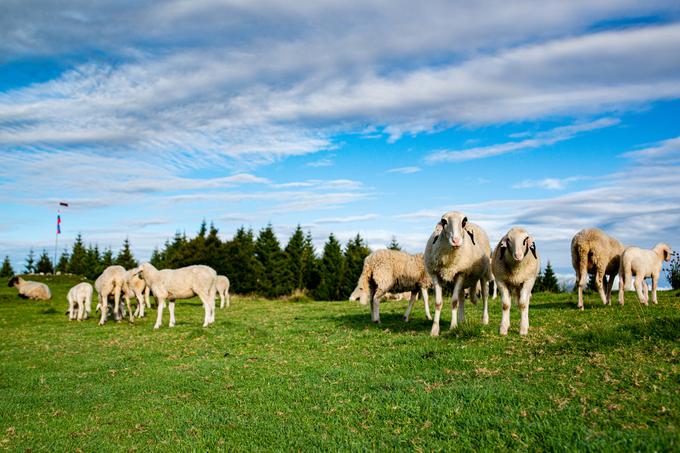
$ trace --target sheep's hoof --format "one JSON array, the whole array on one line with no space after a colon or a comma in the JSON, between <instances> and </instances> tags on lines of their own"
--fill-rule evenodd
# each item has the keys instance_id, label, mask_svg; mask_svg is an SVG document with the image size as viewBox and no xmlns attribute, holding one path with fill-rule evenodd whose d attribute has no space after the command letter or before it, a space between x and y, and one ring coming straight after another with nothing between
<instances>
[{"instance_id":1,"label":"sheep's hoof","mask_svg":"<svg viewBox=\"0 0 680 453\"><path fill-rule=\"evenodd\" d=\"M580 311L584 311L584 306L578 306L578 308Z\"/></svg>"},{"instance_id":2,"label":"sheep's hoof","mask_svg":"<svg viewBox=\"0 0 680 453\"><path fill-rule=\"evenodd\" d=\"M161 325L157 324L155 325L154 326L154 330L156 330L160 328L160 326Z\"/></svg>"},{"instance_id":3,"label":"sheep's hoof","mask_svg":"<svg viewBox=\"0 0 680 453\"><path fill-rule=\"evenodd\" d=\"M433 337L439 336L440 330L440 329L439 325L433 325L432 329L431 330L431 336L435 336Z\"/></svg>"},{"instance_id":4,"label":"sheep's hoof","mask_svg":"<svg viewBox=\"0 0 680 453\"><path fill-rule=\"evenodd\" d=\"M501 328L499 332L499 335L503 336L507 336L508 332L508 328Z\"/></svg>"},{"instance_id":5,"label":"sheep's hoof","mask_svg":"<svg viewBox=\"0 0 680 453\"><path fill-rule=\"evenodd\" d=\"M486 316L484 316L482 321L483 325L487 325L489 324L489 320L488 315Z\"/></svg>"},{"instance_id":6,"label":"sheep's hoof","mask_svg":"<svg viewBox=\"0 0 680 453\"><path fill-rule=\"evenodd\" d=\"M403 320L405 321L403 322L408 322L409 320L409 318L405 316L404 316Z\"/></svg>"}]
</instances>

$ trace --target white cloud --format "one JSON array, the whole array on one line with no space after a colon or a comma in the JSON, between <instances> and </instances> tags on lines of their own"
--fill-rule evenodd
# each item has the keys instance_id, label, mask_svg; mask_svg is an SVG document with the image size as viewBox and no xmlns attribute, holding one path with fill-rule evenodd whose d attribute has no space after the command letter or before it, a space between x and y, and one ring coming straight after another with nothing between
<instances>
[{"instance_id":1,"label":"white cloud","mask_svg":"<svg viewBox=\"0 0 680 453\"><path fill-rule=\"evenodd\" d=\"M528 179L512 186L515 189L520 189L539 188L549 190L564 190L570 183L585 179L583 176L574 176L573 177L561 178L546 178L538 180L532 180Z\"/></svg>"},{"instance_id":2,"label":"white cloud","mask_svg":"<svg viewBox=\"0 0 680 453\"><path fill-rule=\"evenodd\" d=\"M320 218L314 221L315 224L331 224L350 223L366 221L375 219L379 217L377 214L366 214L364 215L359 215L340 217L334 217Z\"/></svg>"},{"instance_id":3,"label":"white cloud","mask_svg":"<svg viewBox=\"0 0 680 453\"><path fill-rule=\"evenodd\" d=\"M394 168L387 170L386 173L412 174L416 173L421 171L421 168L416 166L407 166L409 167L404 167Z\"/></svg>"}]
</instances>

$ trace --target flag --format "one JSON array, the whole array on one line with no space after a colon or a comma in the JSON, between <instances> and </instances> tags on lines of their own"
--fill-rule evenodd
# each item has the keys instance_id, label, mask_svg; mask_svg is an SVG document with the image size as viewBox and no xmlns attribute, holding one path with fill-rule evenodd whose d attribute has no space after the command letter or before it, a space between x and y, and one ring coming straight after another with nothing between
<instances>
[{"instance_id":1,"label":"flag","mask_svg":"<svg viewBox=\"0 0 680 453\"><path fill-rule=\"evenodd\" d=\"M64 202L60 202L59 205L61 206L68 207L68 203Z\"/></svg>"},{"instance_id":2,"label":"flag","mask_svg":"<svg viewBox=\"0 0 680 453\"><path fill-rule=\"evenodd\" d=\"M60 229L61 220L60 216L58 213L57 220L57 234L61 234L61 227Z\"/></svg>"}]
</instances>

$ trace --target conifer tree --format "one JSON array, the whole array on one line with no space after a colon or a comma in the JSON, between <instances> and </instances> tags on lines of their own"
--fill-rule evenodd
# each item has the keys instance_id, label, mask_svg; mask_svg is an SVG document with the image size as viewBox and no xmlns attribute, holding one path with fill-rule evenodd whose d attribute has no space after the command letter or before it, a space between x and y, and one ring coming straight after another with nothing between
<instances>
[{"instance_id":1,"label":"conifer tree","mask_svg":"<svg viewBox=\"0 0 680 453\"><path fill-rule=\"evenodd\" d=\"M149 262L154 266L159 269L163 269L165 267L164 264L164 260L163 253L157 248L159 247L155 247L152 252ZM165 244L165 248L167 248L169 244L166 240Z\"/></svg>"},{"instance_id":2,"label":"conifer tree","mask_svg":"<svg viewBox=\"0 0 680 453\"><path fill-rule=\"evenodd\" d=\"M224 261L222 268L226 270L226 274L230 280L231 284L230 291L240 294L247 294L255 292L257 287L257 278L262 272L262 266L255 257L255 250L254 239L252 230L246 230L242 225L237 231L233 238L225 244L225 252L223 256Z\"/></svg>"},{"instance_id":3,"label":"conifer tree","mask_svg":"<svg viewBox=\"0 0 680 453\"><path fill-rule=\"evenodd\" d=\"M314 293L320 282L319 260L318 260L313 243L312 233L308 231L305 237L303 247L304 278L304 288Z\"/></svg>"},{"instance_id":4,"label":"conifer tree","mask_svg":"<svg viewBox=\"0 0 680 453\"><path fill-rule=\"evenodd\" d=\"M547 292L558 293L559 291L559 286L558 281L555 275L550 262L548 260L542 280L543 286L543 290Z\"/></svg>"},{"instance_id":5,"label":"conifer tree","mask_svg":"<svg viewBox=\"0 0 680 453\"><path fill-rule=\"evenodd\" d=\"M0 269L0 277L10 277L14 275L14 271L10 261L9 256L6 255L3 261L2 266Z\"/></svg>"},{"instance_id":6,"label":"conifer tree","mask_svg":"<svg viewBox=\"0 0 680 453\"><path fill-rule=\"evenodd\" d=\"M68 268L68 272L74 274L84 276L86 275L86 263L87 251L83 243L82 236L80 233L77 236L72 248L72 251L70 255Z\"/></svg>"},{"instance_id":7,"label":"conifer tree","mask_svg":"<svg viewBox=\"0 0 680 453\"><path fill-rule=\"evenodd\" d=\"M533 293L544 292L543 275L543 271L539 268L539 272L536 278L532 291Z\"/></svg>"},{"instance_id":8,"label":"conifer tree","mask_svg":"<svg viewBox=\"0 0 680 453\"><path fill-rule=\"evenodd\" d=\"M255 257L260 264L263 270L262 274L258 276L256 289L258 293L268 297L276 297L288 293L290 277L288 270L285 265L284 255L279 242L274 233L272 225L269 224L261 230L255 243Z\"/></svg>"},{"instance_id":9,"label":"conifer tree","mask_svg":"<svg viewBox=\"0 0 680 453\"><path fill-rule=\"evenodd\" d=\"M341 298L347 298L351 294L355 287L363 269L363 263L370 250L358 232L355 237L349 240L346 246L344 256L344 270L342 291ZM397 242L393 240L394 244Z\"/></svg>"},{"instance_id":10,"label":"conifer tree","mask_svg":"<svg viewBox=\"0 0 680 453\"><path fill-rule=\"evenodd\" d=\"M31 248L27 257L25 261L25 266L24 273L25 273L29 274L34 272L35 270L35 258L33 248Z\"/></svg>"},{"instance_id":11,"label":"conifer tree","mask_svg":"<svg viewBox=\"0 0 680 453\"><path fill-rule=\"evenodd\" d=\"M127 237L124 241L123 246L116 258L115 264L119 265L123 267L127 270L137 267L138 263L135 259L132 253L129 240Z\"/></svg>"},{"instance_id":12,"label":"conifer tree","mask_svg":"<svg viewBox=\"0 0 680 453\"><path fill-rule=\"evenodd\" d=\"M37 273L52 274L54 273L54 268L51 260L46 250L44 248L35 267Z\"/></svg>"},{"instance_id":13,"label":"conifer tree","mask_svg":"<svg viewBox=\"0 0 680 453\"><path fill-rule=\"evenodd\" d=\"M65 273L68 272L69 262L69 258L68 250L64 249L59 259L56 269L57 272Z\"/></svg>"},{"instance_id":14,"label":"conifer tree","mask_svg":"<svg viewBox=\"0 0 680 453\"><path fill-rule=\"evenodd\" d=\"M86 256L84 261L85 265L85 270L83 275L92 280L96 279L101 273L103 269L101 269L100 256L98 245L93 245L95 246L89 245L86 251Z\"/></svg>"},{"instance_id":15,"label":"conifer tree","mask_svg":"<svg viewBox=\"0 0 680 453\"><path fill-rule=\"evenodd\" d=\"M100 261L100 263L101 271L114 264L114 259L112 250L109 246L104 252L101 256Z\"/></svg>"},{"instance_id":16,"label":"conifer tree","mask_svg":"<svg viewBox=\"0 0 680 453\"><path fill-rule=\"evenodd\" d=\"M322 300L336 301L342 299L342 290L344 266L344 260L340 244L333 234L331 233L324 247L322 258L320 264L320 270L321 280L316 292L316 298Z\"/></svg>"},{"instance_id":17,"label":"conifer tree","mask_svg":"<svg viewBox=\"0 0 680 453\"><path fill-rule=\"evenodd\" d=\"M289 270L291 275L291 285L292 289L301 290L305 288L305 237L300 225L298 225L289 240L284 252L285 252L286 266Z\"/></svg>"},{"instance_id":18,"label":"conifer tree","mask_svg":"<svg viewBox=\"0 0 680 453\"><path fill-rule=\"evenodd\" d=\"M391 242L390 243L387 248L391 250L401 251L402 250L401 247L397 241L396 236L392 236Z\"/></svg>"},{"instance_id":19,"label":"conifer tree","mask_svg":"<svg viewBox=\"0 0 680 453\"><path fill-rule=\"evenodd\" d=\"M222 275L226 273L222 266L222 256L225 252L224 245L219 237L219 231L211 222L204 244L203 260L201 264L207 265L216 270L220 274Z\"/></svg>"}]
</instances>

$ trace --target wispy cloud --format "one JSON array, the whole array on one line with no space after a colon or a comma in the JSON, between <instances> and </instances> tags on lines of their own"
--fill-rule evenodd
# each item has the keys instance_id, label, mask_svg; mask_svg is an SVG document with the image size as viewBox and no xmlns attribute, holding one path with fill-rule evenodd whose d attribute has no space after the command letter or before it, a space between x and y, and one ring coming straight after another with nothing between
<instances>
[{"instance_id":1,"label":"wispy cloud","mask_svg":"<svg viewBox=\"0 0 680 453\"><path fill-rule=\"evenodd\" d=\"M333 166L334 163L332 159L328 158L324 158L318 160L307 163L306 165L310 167L328 167Z\"/></svg>"},{"instance_id":2,"label":"wispy cloud","mask_svg":"<svg viewBox=\"0 0 680 453\"><path fill-rule=\"evenodd\" d=\"M539 188L549 190L565 190L570 183L582 180L587 178L582 176L572 176L574 177L560 178L546 178L538 180L532 180L528 179L512 186L515 189L520 189Z\"/></svg>"},{"instance_id":3,"label":"wispy cloud","mask_svg":"<svg viewBox=\"0 0 680 453\"><path fill-rule=\"evenodd\" d=\"M549 130L537 133L531 138L481 147L477 147L461 150L439 150L434 152L427 156L426 160L431 163L442 162L459 162L490 157L523 150L539 148L551 145L571 139L580 133L613 126L619 124L620 120L613 118L601 118L590 122L557 127Z\"/></svg>"},{"instance_id":4,"label":"wispy cloud","mask_svg":"<svg viewBox=\"0 0 680 453\"><path fill-rule=\"evenodd\" d=\"M332 224L349 223L366 221L375 219L379 217L377 214L364 214L366 215L361 215L338 217L331 217L321 218L314 221L315 224Z\"/></svg>"},{"instance_id":5,"label":"wispy cloud","mask_svg":"<svg viewBox=\"0 0 680 453\"><path fill-rule=\"evenodd\" d=\"M387 170L386 173L412 174L416 173L421 171L421 168L416 166L407 166L409 167L404 167L394 168Z\"/></svg>"}]
</instances>

